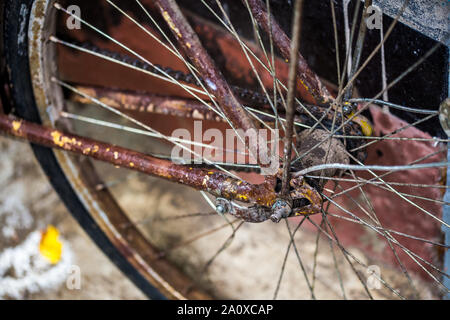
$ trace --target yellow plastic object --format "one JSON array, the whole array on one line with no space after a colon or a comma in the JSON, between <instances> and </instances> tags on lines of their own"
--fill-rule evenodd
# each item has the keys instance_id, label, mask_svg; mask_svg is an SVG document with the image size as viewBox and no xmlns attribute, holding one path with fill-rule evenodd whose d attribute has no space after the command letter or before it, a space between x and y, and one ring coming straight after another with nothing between
<instances>
[{"instance_id":1,"label":"yellow plastic object","mask_svg":"<svg viewBox=\"0 0 450 320\"><path fill-rule=\"evenodd\" d=\"M369 120L368 120L363 116L359 115L355 116L353 116L354 112L347 117L352 119L352 121L357 123L360 125L362 133L365 135L363 136L372 136L373 130L373 128Z\"/></svg>"},{"instance_id":2,"label":"yellow plastic object","mask_svg":"<svg viewBox=\"0 0 450 320\"><path fill-rule=\"evenodd\" d=\"M51 264L56 264L61 260L62 250L62 243L59 239L59 231L53 225L49 225L46 230L42 234L40 243L39 248L41 255L48 259Z\"/></svg>"}]
</instances>

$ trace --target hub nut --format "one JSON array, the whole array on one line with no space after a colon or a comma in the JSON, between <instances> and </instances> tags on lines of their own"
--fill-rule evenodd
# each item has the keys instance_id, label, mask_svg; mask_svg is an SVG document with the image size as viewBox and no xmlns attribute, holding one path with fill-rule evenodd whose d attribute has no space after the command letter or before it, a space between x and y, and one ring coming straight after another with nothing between
<instances>
[{"instance_id":1,"label":"hub nut","mask_svg":"<svg viewBox=\"0 0 450 320\"><path fill-rule=\"evenodd\" d=\"M225 199L221 198L217 198L216 201L216 212L220 215L222 215L226 213L229 213L231 207L229 201Z\"/></svg>"},{"instance_id":2,"label":"hub nut","mask_svg":"<svg viewBox=\"0 0 450 320\"><path fill-rule=\"evenodd\" d=\"M291 214L292 208L290 204L285 200L281 199L277 199L272 207L273 213L270 217L270 218L273 222L278 223L282 218L286 218Z\"/></svg>"}]
</instances>

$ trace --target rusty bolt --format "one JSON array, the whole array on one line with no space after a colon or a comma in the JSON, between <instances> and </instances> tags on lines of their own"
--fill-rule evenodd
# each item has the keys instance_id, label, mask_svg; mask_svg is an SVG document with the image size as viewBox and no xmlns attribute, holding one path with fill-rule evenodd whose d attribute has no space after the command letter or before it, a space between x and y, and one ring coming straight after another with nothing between
<instances>
[{"instance_id":1,"label":"rusty bolt","mask_svg":"<svg viewBox=\"0 0 450 320\"><path fill-rule=\"evenodd\" d=\"M273 213L270 217L270 218L273 222L277 223L283 218L287 218L291 213L292 208L291 206L286 200L282 199L277 199L273 206L272 207Z\"/></svg>"},{"instance_id":2,"label":"rusty bolt","mask_svg":"<svg viewBox=\"0 0 450 320\"><path fill-rule=\"evenodd\" d=\"M353 105L349 104L344 104L342 108L342 111L345 116L347 116L352 113L354 109Z\"/></svg>"},{"instance_id":3,"label":"rusty bolt","mask_svg":"<svg viewBox=\"0 0 450 320\"><path fill-rule=\"evenodd\" d=\"M230 211L230 202L227 200L223 198L217 198L216 201L216 212L220 215L231 212Z\"/></svg>"}]
</instances>

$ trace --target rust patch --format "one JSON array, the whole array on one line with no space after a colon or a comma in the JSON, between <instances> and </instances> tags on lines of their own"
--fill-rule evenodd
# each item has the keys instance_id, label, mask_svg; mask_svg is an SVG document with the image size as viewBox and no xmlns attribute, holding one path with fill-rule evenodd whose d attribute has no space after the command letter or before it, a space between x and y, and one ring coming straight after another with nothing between
<instances>
[{"instance_id":1,"label":"rust patch","mask_svg":"<svg viewBox=\"0 0 450 320\"><path fill-rule=\"evenodd\" d=\"M5 115L0 115L0 130L13 136L26 138L30 142L53 148L57 148L88 156L101 161L107 162L120 167L128 168L189 186L199 190L204 190L215 196L262 205L270 208L277 197L273 177L267 177L264 183L256 185L231 177L222 173L201 168L194 168L187 166L175 164L167 160L157 158L128 149L83 137L66 133L33 123L22 120L20 131L15 131L13 122L17 120Z\"/></svg>"}]
</instances>

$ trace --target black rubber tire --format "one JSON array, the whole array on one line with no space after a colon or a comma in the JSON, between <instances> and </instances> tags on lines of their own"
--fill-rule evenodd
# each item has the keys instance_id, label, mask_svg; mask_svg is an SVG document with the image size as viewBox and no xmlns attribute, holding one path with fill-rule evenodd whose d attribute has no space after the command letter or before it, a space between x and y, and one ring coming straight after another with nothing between
<instances>
[{"instance_id":1,"label":"black rubber tire","mask_svg":"<svg viewBox=\"0 0 450 320\"><path fill-rule=\"evenodd\" d=\"M22 42L18 41L19 32L24 30L27 35L29 17L33 0L6 0L4 10L4 49L9 75L9 79L15 115L32 122L41 123L40 117L34 99L29 68L27 44L28 40L26 35ZM128 262L110 241L93 219L74 191L58 163L52 149L31 144L34 154L52 185L67 208L85 231L96 244L123 273L150 299L166 299L163 295L155 288Z\"/></svg>"}]
</instances>

